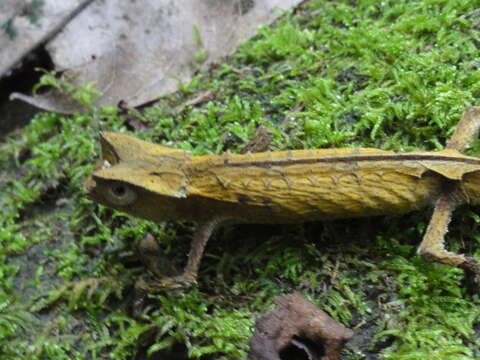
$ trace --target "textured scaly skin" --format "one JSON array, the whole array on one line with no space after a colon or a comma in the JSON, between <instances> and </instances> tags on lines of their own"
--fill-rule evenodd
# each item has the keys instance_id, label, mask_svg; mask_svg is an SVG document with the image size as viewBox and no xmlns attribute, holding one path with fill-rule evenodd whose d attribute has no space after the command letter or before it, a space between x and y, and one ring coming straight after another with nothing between
<instances>
[{"instance_id":1,"label":"textured scaly skin","mask_svg":"<svg viewBox=\"0 0 480 360\"><path fill-rule=\"evenodd\" d=\"M219 213L222 217L242 222L279 223L404 213L418 209L433 203L447 180L461 183L462 195L467 202L479 203L480 177L480 160L454 151L398 153L368 148L356 148L280 151L240 155L232 154L201 156L191 156L190 153L144 142L126 135L103 133L103 157L111 163L113 167L97 170L86 183L87 192L98 202L136 216L157 221L176 219L204 220ZM104 196L112 181L123 183L134 188L139 198L134 205L123 207L111 203Z\"/></svg>"},{"instance_id":2,"label":"textured scaly skin","mask_svg":"<svg viewBox=\"0 0 480 360\"><path fill-rule=\"evenodd\" d=\"M468 200L477 202L476 188L480 186L480 160L449 150L434 153L420 152L400 154L374 149L350 149L302 150L242 155L205 156L195 157L185 163L183 170L188 178L188 195L206 199L213 199L239 206L230 215L241 220L260 222L292 222L403 213L419 209L432 203L441 191L444 181L458 181L468 174L468 181L464 185L464 196L469 196Z\"/></svg>"}]
</instances>

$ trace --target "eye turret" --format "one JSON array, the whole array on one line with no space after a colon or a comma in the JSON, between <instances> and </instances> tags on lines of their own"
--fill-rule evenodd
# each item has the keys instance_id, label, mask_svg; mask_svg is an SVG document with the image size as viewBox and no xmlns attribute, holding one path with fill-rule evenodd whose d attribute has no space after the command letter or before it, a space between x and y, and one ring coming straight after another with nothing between
<instances>
[{"instance_id":1,"label":"eye turret","mask_svg":"<svg viewBox=\"0 0 480 360\"><path fill-rule=\"evenodd\" d=\"M113 182L109 187L106 196L108 201L115 205L120 206L125 206L130 205L136 201L137 195L135 191L128 185L124 183L120 182Z\"/></svg>"}]
</instances>

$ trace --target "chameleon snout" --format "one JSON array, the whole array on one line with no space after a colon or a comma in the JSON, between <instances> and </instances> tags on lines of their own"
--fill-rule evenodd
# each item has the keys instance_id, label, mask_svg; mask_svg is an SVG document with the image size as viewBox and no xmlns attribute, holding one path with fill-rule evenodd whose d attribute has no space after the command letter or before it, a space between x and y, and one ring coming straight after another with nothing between
<instances>
[{"instance_id":1,"label":"chameleon snout","mask_svg":"<svg viewBox=\"0 0 480 360\"><path fill-rule=\"evenodd\" d=\"M97 186L96 182L92 176L89 176L85 181L83 186L83 190L87 197L91 198L95 198L94 194Z\"/></svg>"}]
</instances>

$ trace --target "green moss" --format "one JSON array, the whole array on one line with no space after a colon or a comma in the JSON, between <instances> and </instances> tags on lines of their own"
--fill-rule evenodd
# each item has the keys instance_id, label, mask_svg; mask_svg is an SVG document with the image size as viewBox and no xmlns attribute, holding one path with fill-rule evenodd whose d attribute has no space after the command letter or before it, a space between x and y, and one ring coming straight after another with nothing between
<instances>
[{"instance_id":1,"label":"green moss","mask_svg":"<svg viewBox=\"0 0 480 360\"><path fill-rule=\"evenodd\" d=\"M0 358L26 359L143 358L180 345L188 358L231 359L245 356L255 317L270 307L275 296L298 290L348 327L361 324L344 357L358 360L371 353L385 359L474 359L480 357L478 335L479 298L465 293L460 271L424 263L414 254L428 220L428 211L395 218L366 219L283 227L239 226L221 229L208 245L196 290L151 296L140 320L131 317L134 282L144 270L132 244L150 232L156 237L163 251L179 268L185 262L193 227L185 222L153 224L98 206L83 197L81 187L98 154L97 133L101 130L131 132L133 126L112 107L97 109L91 105L98 94L91 84L79 90L47 73L39 83L67 92L91 111L86 115L38 114L19 135L11 136L0 148ZM442 148L464 109L477 102L480 95L479 36L473 2L464 0L364 1L311 1L270 27L264 27L254 39L242 45L232 58L180 87L180 92L161 99L158 105L132 114L148 128L135 134L141 138L203 154L239 151L262 124L274 132L271 149L365 146L399 150ZM479 241L476 209L459 209L448 236L452 250L474 253ZM479 144L473 144L470 154L480 156Z\"/></svg>"}]
</instances>

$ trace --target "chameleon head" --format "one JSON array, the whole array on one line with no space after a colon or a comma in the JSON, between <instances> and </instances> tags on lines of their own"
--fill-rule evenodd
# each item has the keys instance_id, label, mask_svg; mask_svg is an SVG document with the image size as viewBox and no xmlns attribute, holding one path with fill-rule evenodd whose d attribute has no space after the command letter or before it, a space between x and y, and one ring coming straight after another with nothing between
<instances>
[{"instance_id":1,"label":"chameleon head","mask_svg":"<svg viewBox=\"0 0 480 360\"><path fill-rule=\"evenodd\" d=\"M117 208L122 208L133 205L138 198L137 191L130 185L121 181L110 180L110 181L101 179L92 175L85 181L84 188L87 194L87 196L100 203L109 206Z\"/></svg>"},{"instance_id":2,"label":"chameleon head","mask_svg":"<svg viewBox=\"0 0 480 360\"><path fill-rule=\"evenodd\" d=\"M138 197L135 190L125 182L120 180L115 180L115 172L109 175L108 172L115 166L121 163L123 158L129 158L128 154L134 152L125 140L129 138L127 135L108 133L100 133L100 139L102 154L102 159L96 162L95 171L84 183L84 189L87 196L104 205L116 208L117 207L122 208L134 204Z\"/></svg>"},{"instance_id":3,"label":"chameleon head","mask_svg":"<svg viewBox=\"0 0 480 360\"><path fill-rule=\"evenodd\" d=\"M187 189L187 182L185 174L179 168L185 160L185 152L176 151L172 149L148 143L123 134L101 133L102 159L98 162L95 170L84 183L84 189L88 197L101 204L128 213L132 215L157 221L161 219L176 217L171 207L179 202L172 200L186 197Z\"/></svg>"},{"instance_id":4,"label":"chameleon head","mask_svg":"<svg viewBox=\"0 0 480 360\"><path fill-rule=\"evenodd\" d=\"M177 219L181 217L177 214L179 200L186 199L177 192L172 195L168 194L164 191L166 186L162 186L160 178L160 184L155 184L158 182L154 176L145 176L134 168L130 169L131 175L126 174L130 166L124 164L120 164L109 168L103 168L94 172L84 183L84 188L87 196L93 200L101 204L129 214L138 217L155 221L160 221L168 219ZM151 180L153 185L149 185Z\"/></svg>"}]
</instances>

